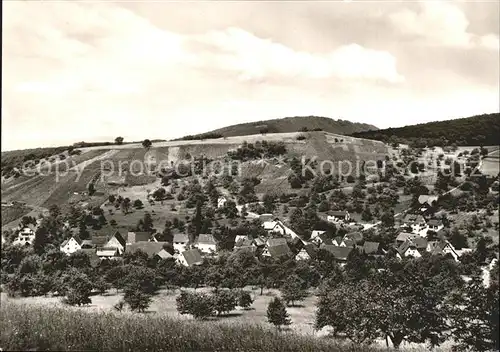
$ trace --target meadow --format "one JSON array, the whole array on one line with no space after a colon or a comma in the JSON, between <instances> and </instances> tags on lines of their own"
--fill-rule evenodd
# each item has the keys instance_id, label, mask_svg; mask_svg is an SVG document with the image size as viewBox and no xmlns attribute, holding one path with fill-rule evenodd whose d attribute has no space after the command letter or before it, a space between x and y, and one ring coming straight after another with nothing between
<instances>
[{"instance_id":1,"label":"meadow","mask_svg":"<svg viewBox=\"0 0 500 352\"><path fill-rule=\"evenodd\" d=\"M165 315L139 314L108 312L94 312L56 307L32 306L8 303L3 303L1 309L3 325L0 337L0 347L5 350L39 350L98 351L276 351L376 351L380 349L363 346L344 345L335 340L299 335L292 332L281 332L251 323L239 324L209 321L205 322L183 321Z\"/></svg>"}]
</instances>

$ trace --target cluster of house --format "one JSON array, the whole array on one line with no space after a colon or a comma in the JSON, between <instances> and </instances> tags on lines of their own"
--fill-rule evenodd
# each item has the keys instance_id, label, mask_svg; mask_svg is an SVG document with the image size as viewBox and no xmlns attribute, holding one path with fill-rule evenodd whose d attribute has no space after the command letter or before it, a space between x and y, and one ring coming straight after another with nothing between
<instances>
[{"instance_id":1,"label":"cluster of house","mask_svg":"<svg viewBox=\"0 0 500 352\"><path fill-rule=\"evenodd\" d=\"M130 232L115 231L111 237L103 236L94 236L88 240L79 240L77 236L73 236L65 240L60 246L60 250L68 255L76 252L81 251L89 255L96 260L113 259L119 258L125 253L133 253L141 251L152 257L163 259L173 258L180 264L186 266L200 265L203 261L202 254L208 254L215 253L216 247L216 243L212 235L209 234L199 235L198 239L193 245L188 246L189 240L187 235L183 234L177 234L174 236L173 251L171 249L173 245L168 242L161 242L156 240L155 236L148 232Z\"/></svg>"}]
</instances>

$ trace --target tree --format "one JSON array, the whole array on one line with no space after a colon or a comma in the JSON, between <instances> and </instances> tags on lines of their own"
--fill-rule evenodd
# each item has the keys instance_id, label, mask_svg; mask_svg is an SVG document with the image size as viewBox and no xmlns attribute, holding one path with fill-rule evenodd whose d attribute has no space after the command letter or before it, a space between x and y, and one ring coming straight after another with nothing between
<instances>
[{"instance_id":1,"label":"tree","mask_svg":"<svg viewBox=\"0 0 500 352\"><path fill-rule=\"evenodd\" d=\"M142 143L142 145L145 149L149 149L152 145L152 143L149 139L145 139Z\"/></svg>"},{"instance_id":2,"label":"tree","mask_svg":"<svg viewBox=\"0 0 500 352\"><path fill-rule=\"evenodd\" d=\"M143 207L143 203L140 199L136 199L133 204L136 209L142 209Z\"/></svg>"},{"instance_id":3,"label":"tree","mask_svg":"<svg viewBox=\"0 0 500 352\"><path fill-rule=\"evenodd\" d=\"M291 306L294 306L294 302L304 300L307 296L307 290L304 289L304 282L298 276L294 275L291 277L289 277L281 288L282 300L288 305L291 301Z\"/></svg>"},{"instance_id":4,"label":"tree","mask_svg":"<svg viewBox=\"0 0 500 352\"><path fill-rule=\"evenodd\" d=\"M93 287L92 283L89 279L87 275L76 270L77 269L72 269L69 273L68 289L66 294L66 298L65 302L70 305L77 305L79 306L89 304L91 303L90 295Z\"/></svg>"},{"instance_id":5,"label":"tree","mask_svg":"<svg viewBox=\"0 0 500 352\"><path fill-rule=\"evenodd\" d=\"M222 314L228 314L230 311L234 310L238 302L238 297L233 291L229 290L218 290L213 297L213 307L219 317Z\"/></svg>"},{"instance_id":6,"label":"tree","mask_svg":"<svg viewBox=\"0 0 500 352\"><path fill-rule=\"evenodd\" d=\"M267 318L269 322L274 325L279 329L283 326L290 325L291 321L287 312L285 306L281 300L276 296L269 304L267 308Z\"/></svg>"},{"instance_id":7,"label":"tree","mask_svg":"<svg viewBox=\"0 0 500 352\"><path fill-rule=\"evenodd\" d=\"M214 314L214 306L212 297L203 293L194 293L182 292L176 299L177 309L180 314L191 314L196 319L206 319Z\"/></svg>"},{"instance_id":8,"label":"tree","mask_svg":"<svg viewBox=\"0 0 500 352\"><path fill-rule=\"evenodd\" d=\"M122 137L116 137L115 139L115 143L118 145L124 144L123 143L124 138Z\"/></svg>"},{"instance_id":9,"label":"tree","mask_svg":"<svg viewBox=\"0 0 500 352\"><path fill-rule=\"evenodd\" d=\"M247 309L251 306L254 300L253 299L251 296L250 292L243 290L241 290L239 294L238 301L238 305L246 310Z\"/></svg>"},{"instance_id":10,"label":"tree","mask_svg":"<svg viewBox=\"0 0 500 352\"><path fill-rule=\"evenodd\" d=\"M499 287L495 284L485 288L480 277L476 276L461 289L452 293L450 299L447 303L449 316L451 320L452 334L454 339L462 349L466 350L481 351L498 350L500 346L498 332L500 328L499 323Z\"/></svg>"},{"instance_id":11,"label":"tree","mask_svg":"<svg viewBox=\"0 0 500 352\"><path fill-rule=\"evenodd\" d=\"M144 291L139 288L127 286L124 291L124 295L123 299L126 304L128 304L129 308L133 311L144 312L149 306L151 302L151 295Z\"/></svg>"},{"instance_id":12,"label":"tree","mask_svg":"<svg viewBox=\"0 0 500 352\"><path fill-rule=\"evenodd\" d=\"M44 227L40 227L36 230L33 244L33 248L36 254L42 254L44 251L45 246L48 244L49 236L47 229Z\"/></svg>"}]
</instances>

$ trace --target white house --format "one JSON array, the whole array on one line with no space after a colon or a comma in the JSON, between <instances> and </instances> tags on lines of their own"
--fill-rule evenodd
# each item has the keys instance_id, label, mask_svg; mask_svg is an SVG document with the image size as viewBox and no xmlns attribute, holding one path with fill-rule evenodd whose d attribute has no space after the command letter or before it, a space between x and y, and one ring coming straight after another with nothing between
<instances>
[{"instance_id":1,"label":"white house","mask_svg":"<svg viewBox=\"0 0 500 352\"><path fill-rule=\"evenodd\" d=\"M220 198L219 196L217 203L217 207L220 208L224 207L224 205L225 205L227 201L226 197L222 196Z\"/></svg>"},{"instance_id":2,"label":"white house","mask_svg":"<svg viewBox=\"0 0 500 352\"><path fill-rule=\"evenodd\" d=\"M435 232L437 232L444 228L444 226L441 220L434 219L427 221L427 224L429 228L429 230L431 230Z\"/></svg>"},{"instance_id":3,"label":"white house","mask_svg":"<svg viewBox=\"0 0 500 352\"><path fill-rule=\"evenodd\" d=\"M327 220L328 222L337 223L348 223L350 220L350 215L348 211L330 211L327 216Z\"/></svg>"},{"instance_id":4,"label":"white house","mask_svg":"<svg viewBox=\"0 0 500 352\"><path fill-rule=\"evenodd\" d=\"M211 254L211 253L215 253L217 249L217 244L212 234L200 234L194 246L199 249L202 253Z\"/></svg>"},{"instance_id":5,"label":"white house","mask_svg":"<svg viewBox=\"0 0 500 352\"><path fill-rule=\"evenodd\" d=\"M13 245L19 245L28 246L32 245L33 242L35 238L35 232L32 228L28 227L24 227L18 234L18 235L13 242Z\"/></svg>"},{"instance_id":6,"label":"white house","mask_svg":"<svg viewBox=\"0 0 500 352\"><path fill-rule=\"evenodd\" d=\"M81 244L75 237L71 237L71 238L65 240L60 246L60 251L66 254L66 255L70 255L75 252L81 249L82 249Z\"/></svg>"},{"instance_id":7,"label":"white house","mask_svg":"<svg viewBox=\"0 0 500 352\"><path fill-rule=\"evenodd\" d=\"M409 257L418 258L422 256L422 255L415 244L410 241L407 241L403 243L397 248L397 257L401 259L403 257Z\"/></svg>"},{"instance_id":8,"label":"white house","mask_svg":"<svg viewBox=\"0 0 500 352\"><path fill-rule=\"evenodd\" d=\"M265 230L269 233L278 233L284 236L289 236L293 238L299 237L295 232L283 224L283 222L276 218L275 220L271 221L267 221L263 222L263 226Z\"/></svg>"},{"instance_id":9,"label":"white house","mask_svg":"<svg viewBox=\"0 0 500 352\"><path fill-rule=\"evenodd\" d=\"M428 243L427 248L426 250L432 254L433 255L443 255L450 254L456 262L457 260L458 262L459 255L452 244L449 241L443 240L439 241L432 241Z\"/></svg>"},{"instance_id":10,"label":"white house","mask_svg":"<svg viewBox=\"0 0 500 352\"><path fill-rule=\"evenodd\" d=\"M189 239L187 235L178 233L179 234L174 234L173 243L174 250L179 253L180 253L184 252L189 241Z\"/></svg>"},{"instance_id":11,"label":"white house","mask_svg":"<svg viewBox=\"0 0 500 352\"><path fill-rule=\"evenodd\" d=\"M124 253L126 245L126 241L121 234L117 231L107 242L104 246L104 247L109 248L115 248L118 250L118 254L120 255Z\"/></svg>"}]
</instances>

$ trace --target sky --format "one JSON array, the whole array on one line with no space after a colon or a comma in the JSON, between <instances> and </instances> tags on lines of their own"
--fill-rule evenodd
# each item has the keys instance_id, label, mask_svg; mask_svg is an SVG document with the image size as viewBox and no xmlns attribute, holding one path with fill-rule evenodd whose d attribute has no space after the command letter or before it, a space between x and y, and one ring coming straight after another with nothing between
<instances>
[{"instance_id":1,"label":"sky","mask_svg":"<svg viewBox=\"0 0 500 352\"><path fill-rule=\"evenodd\" d=\"M187 2L37 1L3 0L2 23L2 150L65 145L80 141L113 141L116 136L123 136L125 140L168 139L207 131L233 124L291 116L316 115L367 123L383 128L456 118L499 111L499 2L449 1L404 2L362 1L249 1Z\"/></svg>"}]
</instances>

